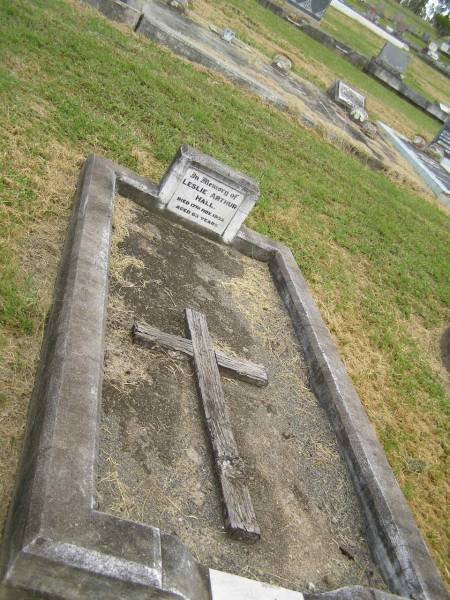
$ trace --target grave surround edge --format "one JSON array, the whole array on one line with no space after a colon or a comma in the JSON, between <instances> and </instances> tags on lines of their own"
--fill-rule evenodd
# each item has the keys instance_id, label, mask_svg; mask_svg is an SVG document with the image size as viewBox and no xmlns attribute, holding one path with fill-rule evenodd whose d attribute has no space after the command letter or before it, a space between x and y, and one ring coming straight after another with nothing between
<instances>
[{"instance_id":1,"label":"grave surround edge","mask_svg":"<svg viewBox=\"0 0 450 600\"><path fill-rule=\"evenodd\" d=\"M41 360L32 397L21 465L6 527L0 558L0 598L27 598L37 594L68 599L84 597L109 598L176 598L187 600L217 600L211 590L210 571L195 561L189 551L176 536L165 534L156 528L118 518L95 510L96 463L102 378L109 252L114 195L117 191L150 210L160 212L159 186L106 159L90 156L82 169L51 310L42 347ZM442 600L448 596L354 388L291 252L283 245L242 227L232 244L237 251L268 263L290 315L310 366L312 385L328 412L363 508L378 564L393 592L419 600ZM389 600L395 597L391 593L354 587L323 594L302 594L305 600L336 598Z\"/></svg>"}]
</instances>

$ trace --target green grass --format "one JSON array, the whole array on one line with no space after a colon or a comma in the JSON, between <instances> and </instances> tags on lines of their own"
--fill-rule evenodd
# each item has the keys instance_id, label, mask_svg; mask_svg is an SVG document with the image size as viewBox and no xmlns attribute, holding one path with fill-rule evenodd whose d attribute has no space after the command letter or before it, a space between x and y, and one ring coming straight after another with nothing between
<instances>
[{"instance_id":1,"label":"green grass","mask_svg":"<svg viewBox=\"0 0 450 600\"><path fill-rule=\"evenodd\" d=\"M1 234L0 335L17 340L42 326L42 316L33 286L33 273L40 257L21 274L20 259L26 235L32 225L44 224L59 214L68 190L60 193L46 170L51 163L55 178L64 168L54 147L66 149L69 157L99 153L153 178L160 177L180 145L185 142L253 176L261 186L261 198L250 219L251 226L289 245L321 306L391 462L442 568L444 563L445 533L445 444L448 421L445 387L425 339L436 337L448 316L449 281L448 216L444 211L404 189L323 140L319 135L300 128L292 119L214 75L195 68L148 41L120 31L91 10L62 0L0 0L0 230ZM325 61L325 50L267 11L256 13L256 3L239 0L239 6L249 7L249 18L261 17L275 35ZM426 467L419 473L408 471L409 458L422 460ZM6 402L15 402L13 394Z\"/></svg>"},{"instance_id":2,"label":"green grass","mask_svg":"<svg viewBox=\"0 0 450 600\"><path fill-rule=\"evenodd\" d=\"M328 33L346 45L368 57L372 57L379 53L386 41L382 38L369 30L361 24L345 15L330 5L321 21L320 25L321 29Z\"/></svg>"}]
</instances>

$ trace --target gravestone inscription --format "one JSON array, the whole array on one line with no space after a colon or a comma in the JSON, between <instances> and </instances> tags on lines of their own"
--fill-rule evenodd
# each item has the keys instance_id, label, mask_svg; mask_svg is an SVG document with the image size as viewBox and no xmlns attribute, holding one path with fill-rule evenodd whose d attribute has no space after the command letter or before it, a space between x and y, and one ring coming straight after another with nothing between
<instances>
[{"instance_id":1,"label":"gravestone inscription","mask_svg":"<svg viewBox=\"0 0 450 600\"><path fill-rule=\"evenodd\" d=\"M346 108L351 117L356 121L363 122L368 119L368 115L366 111L366 100L365 96L341 80L336 80L329 90L329 93L332 99L338 104Z\"/></svg>"},{"instance_id":2,"label":"gravestone inscription","mask_svg":"<svg viewBox=\"0 0 450 600\"><path fill-rule=\"evenodd\" d=\"M190 223L196 227L221 237L226 242L231 241L254 205L259 195L258 188L251 178L224 165L218 161L187 146L182 146L161 182L159 198L167 210L175 214L179 218Z\"/></svg>"}]
</instances>

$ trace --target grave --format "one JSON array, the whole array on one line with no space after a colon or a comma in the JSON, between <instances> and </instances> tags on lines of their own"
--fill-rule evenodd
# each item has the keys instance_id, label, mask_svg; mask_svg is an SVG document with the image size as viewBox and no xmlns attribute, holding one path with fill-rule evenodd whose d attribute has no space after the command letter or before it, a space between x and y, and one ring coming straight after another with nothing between
<instances>
[{"instance_id":1,"label":"grave","mask_svg":"<svg viewBox=\"0 0 450 600\"><path fill-rule=\"evenodd\" d=\"M341 80L336 80L330 88L329 93L332 99L338 104L346 108L350 115L355 120L362 122L366 121L368 117L366 110L366 99L364 95Z\"/></svg>"},{"instance_id":2,"label":"grave","mask_svg":"<svg viewBox=\"0 0 450 600\"><path fill-rule=\"evenodd\" d=\"M284 246L245 227L242 222L258 198L258 187L248 176L184 145L158 185L108 160L93 155L86 162L81 173L30 408L24 452L1 551L1 597L116 598L181 598L185 600L316 600L334 598L395 600L393 593L430 600L445 598L447 594L364 410L291 252Z\"/></svg>"},{"instance_id":3,"label":"grave","mask_svg":"<svg viewBox=\"0 0 450 600\"><path fill-rule=\"evenodd\" d=\"M402 77L405 73L411 59L409 53L388 42L387 42L375 59L376 63L396 77Z\"/></svg>"},{"instance_id":4,"label":"grave","mask_svg":"<svg viewBox=\"0 0 450 600\"><path fill-rule=\"evenodd\" d=\"M304 13L318 21L320 21L331 2L331 0L288 0L289 4L294 6Z\"/></svg>"}]
</instances>

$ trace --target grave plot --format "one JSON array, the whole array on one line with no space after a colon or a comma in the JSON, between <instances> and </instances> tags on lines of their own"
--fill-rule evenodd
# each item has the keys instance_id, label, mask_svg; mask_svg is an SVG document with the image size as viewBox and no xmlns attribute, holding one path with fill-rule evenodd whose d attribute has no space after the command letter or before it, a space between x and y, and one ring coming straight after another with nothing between
<instances>
[{"instance_id":1,"label":"grave plot","mask_svg":"<svg viewBox=\"0 0 450 600\"><path fill-rule=\"evenodd\" d=\"M303 591L312 583L317 590L328 590L352 584L385 587L371 559L357 500L325 411L309 387L306 364L287 313L266 265L154 215L122 198L115 208L107 329L98 497L99 509L160 527L178 535L198 560L209 567ZM222 385L257 522L262 538L253 544L233 540L223 525L222 501L203 410L189 357L160 345L151 349L132 343L130 332L135 320L170 334L185 337L185 306L204 312L216 348L226 354L264 365L268 375L268 385L263 387L241 381L221 371Z\"/></svg>"},{"instance_id":2,"label":"grave plot","mask_svg":"<svg viewBox=\"0 0 450 600\"><path fill-rule=\"evenodd\" d=\"M392 592L423 600L445 599L447 594L380 445L290 250L242 225L258 197L258 187L250 178L187 146L182 146L159 185L109 161L92 155L86 162L81 174L31 402L23 456L0 555L0 596L6 599L36 597L57 598L225 600L319 600L323 599L394 600Z\"/></svg>"}]
</instances>

